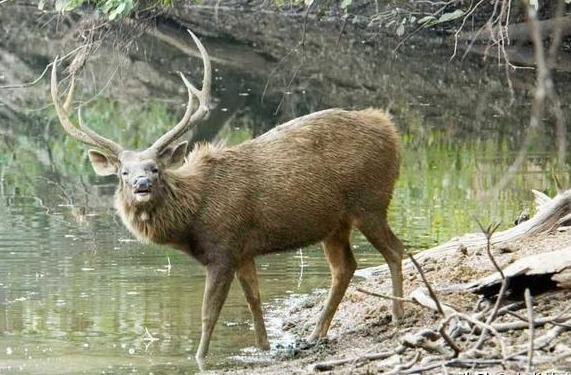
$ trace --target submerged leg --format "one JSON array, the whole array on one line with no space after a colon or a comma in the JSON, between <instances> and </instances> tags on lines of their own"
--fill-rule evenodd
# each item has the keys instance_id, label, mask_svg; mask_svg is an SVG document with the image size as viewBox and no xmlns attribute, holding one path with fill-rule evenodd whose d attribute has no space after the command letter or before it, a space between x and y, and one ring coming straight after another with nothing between
<instances>
[{"instance_id":1,"label":"submerged leg","mask_svg":"<svg viewBox=\"0 0 571 375\"><path fill-rule=\"evenodd\" d=\"M331 271L332 281L327 301L316 326L309 339L311 341L326 337L329 328L333 317L342 299L357 266L356 262L350 247L350 241L351 225L347 222L341 229L324 240L323 245L324 251Z\"/></svg>"},{"instance_id":2,"label":"submerged leg","mask_svg":"<svg viewBox=\"0 0 571 375\"><path fill-rule=\"evenodd\" d=\"M255 264L254 259L250 259L243 262L237 270L236 275L240 283L253 318L256 336L256 345L260 348L264 350L270 349L270 345L268 341L261 305L261 301Z\"/></svg>"},{"instance_id":3,"label":"submerged leg","mask_svg":"<svg viewBox=\"0 0 571 375\"><path fill-rule=\"evenodd\" d=\"M207 353L212 333L219 316L220 312L228 293L235 271L233 267L226 265L212 264L207 267L207 272L205 290L203 298L202 313L202 330L200 343L195 357L199 360L204 359Z\"/></svg>"}]
</instances>

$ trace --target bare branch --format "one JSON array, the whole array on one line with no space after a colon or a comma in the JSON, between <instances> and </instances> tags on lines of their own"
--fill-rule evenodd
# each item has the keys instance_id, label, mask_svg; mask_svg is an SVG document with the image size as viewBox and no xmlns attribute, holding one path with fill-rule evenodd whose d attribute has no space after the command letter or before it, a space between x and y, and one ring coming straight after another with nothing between
<instances>
[{"instance_id":1,"label":"bare branch","mask_svg":"<svg viewBox=\"0 0 571 375\"><path fill-rule=\"evenodd\" d=\"M387 295L367 290L363 288L357 286L356 290L365 294L381 298L390 300L406 302L407 303L411 303L419 305L419 304L416 300L409 298L395 297L397 296Z\"/></svg>"},{"instance_id":2,"label":"bare branch","mask_svg":"<svg viewBox=\"0 0 571 375\"><path fill-rule=\"evenodd\" d=\"M530 291L527 287L525 290L525 301L527 309L527 317L529 325L529 342L527 366L527 372L531 373L533 366L534 337L535 330L534 329L533 304L531 295Z\"/></svg>"},{"instance_id":3,"label":"bare branch","mask_svg":"<svg viewBox=\"0 0 571 375\"><path fill-rule=\"evenodd\" d=\"M431 297L434 301L437 307L438 312L444 317L446 317L446 315L436 295L433 290L424 273L420 265L415 259L412 254L407 252L408 255L411 260L411 261L419 273L422 279L426 286Z\"/></svg>"}]
</instances>

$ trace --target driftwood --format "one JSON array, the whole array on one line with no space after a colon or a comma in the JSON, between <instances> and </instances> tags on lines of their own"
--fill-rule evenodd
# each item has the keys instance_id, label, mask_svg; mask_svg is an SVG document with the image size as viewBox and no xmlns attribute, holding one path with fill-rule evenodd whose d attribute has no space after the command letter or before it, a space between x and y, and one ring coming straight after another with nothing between
<instances>
[{"instance_id":1,"label":"driftwood","mask_svg":"<svg viewBox=\"0 0 571 375\"><path fill-rule=\"evenodd\" d=\"M557 287L560 288L571 289L571 269L566 269L552 276L552 280L557 283Z\"/></svg>"},{"instance_id":2,"label":"driftwood","mask_svg":"<svg viewBox=\"0 0 571 375\"><path fill-rule=\"evenodd\" d=\"M491 242L492 245L503 244L553 230L562 224L565 220L569 220L569 216L571 213L571 189L558 194L553 200L543 194L542 199L541 204L538 208L538 212L529 220L509 229L495 234ZM459 237L415 255L416 260L421 264L432 259L441 262L452 256L461 248L476 248L484 246L487 242L486 237L483 233L473 233ZM376 277L390 277L389 271L386 265L363 269L356 272L357 275L365 278ZM413 271L413 266L409 260L403 263L403 271L408 272ZM538 200L537 196L543 193L534 192L537 204Z\"/></svg>"},{"instance_id":3,"label":"driftwood","mask_svg":"<svg viewBox=\"0 0 571 375\"><path fill-rule=\"evenodd\" d=\"M517 286L521 288L525 281L524 275L533 283L533 276L546 276L551 278L555 277L561 272L571 267L571 245L560 250L532 255L517 260L502 270L507 279L513 279L519 276ZM503 280L497 272L488 276L468 284L467 290L478 293L489 294L489 290L497 289ZM559 277L560 281L565 278Z\"/></svg>"}]
</instances>

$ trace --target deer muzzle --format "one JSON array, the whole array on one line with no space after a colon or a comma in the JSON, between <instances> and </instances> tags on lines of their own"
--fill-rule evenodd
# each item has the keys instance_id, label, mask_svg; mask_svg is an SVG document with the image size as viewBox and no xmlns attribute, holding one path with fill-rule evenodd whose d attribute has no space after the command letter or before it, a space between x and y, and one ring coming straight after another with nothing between
<instances>
[{"instance_id":1,"label":"deer muzzle","mask_svg":"<svg viewBox=\"0 0 571 375\"><path fill-rule=\"evenodd\" d=\"M148 177L144 176L136 177L133 184L132 183L133 191L135 196L138 201L145 201L149 199L151 194L152 182Z\"/></svg>"}]
</instances>

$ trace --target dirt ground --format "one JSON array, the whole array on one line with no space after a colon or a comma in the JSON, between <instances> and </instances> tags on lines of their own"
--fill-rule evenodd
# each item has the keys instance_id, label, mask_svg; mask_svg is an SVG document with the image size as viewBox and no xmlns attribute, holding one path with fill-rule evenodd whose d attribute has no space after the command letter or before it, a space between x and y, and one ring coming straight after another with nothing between
<instances>
[{"instance_id":1,"label":"dirt ground","mask_svg":"<svg viewBox=\"0 0 571 375\"><path fill-rule=\"evenodd\" d=\"M357 287L385 294L391 294L391 283L389 279L372 276L368 279L354 278L334 318L327 341L311 346L300 340L293 347L277 350L266 363L256 363L231 372L242 374L302 374L314 372L312 366L319 362L348 358L356 358L368 354L390 350L398 347L404 335L417 332L425 328L437 330L441 318L437 312L412 303L405 303L405 315L398 325L391 323L390 308L391 301L359 292ZM445 262L430 258L424 260L422 266L429 281L436 290L441 302L451 305L460 312L472 315L481 296L467 292L443 292L452 285L466 283L495 272L492 264L483 247L459 249L453 257L447 257ZM518 259L528 255L561 249L571 244L571 229L561 228L550 233L539 235L505 245L493 247L491 251L502 268ZM293 301L275 314L283 317L283 329L299 339L308 337L316 322L326 297L326 291L318 291L304 298ZM329 373L340 374L372 374L393 370L396 365L408 362L418 354L416 367L432 354L420 348L409 348L401 355L394 355L379 361L354 361L334 367ZM571 333L564 330L543 352L536 355L534 371L555 370L562 371L571 369L571 361L566 361L564 353L571 347ZM557 315L570 306L571 290L556 290L534 296L534 317ZM520 329L502 333L508 352L512 353L526 347L529 340L528 329ZM424 285L418 273L410 268L405 274L405 296L415 289ZM503 371L508 374L526 370L520 366L523 360L508 362L504 367L494 364L476 371ZM456 343L463 349L473 345L479 335L468 335L459 337ZM494 338L486 340L487 352L499 351ZM523 302L511 311L520 316L526 317L526 308ZM519 321L511 315L507 314L498 318L495 323ZM535 337L539 337L553 327L548 324L535 330ZM448 368L448 373L466 373L471 368ZM442 367L421 373L444 373ZM491 297L490 305L495 302L495 297ZM448 348L441 339L442 347ZM515 302L507 300L505 304Z\"/></svg>"}]
</instances>

